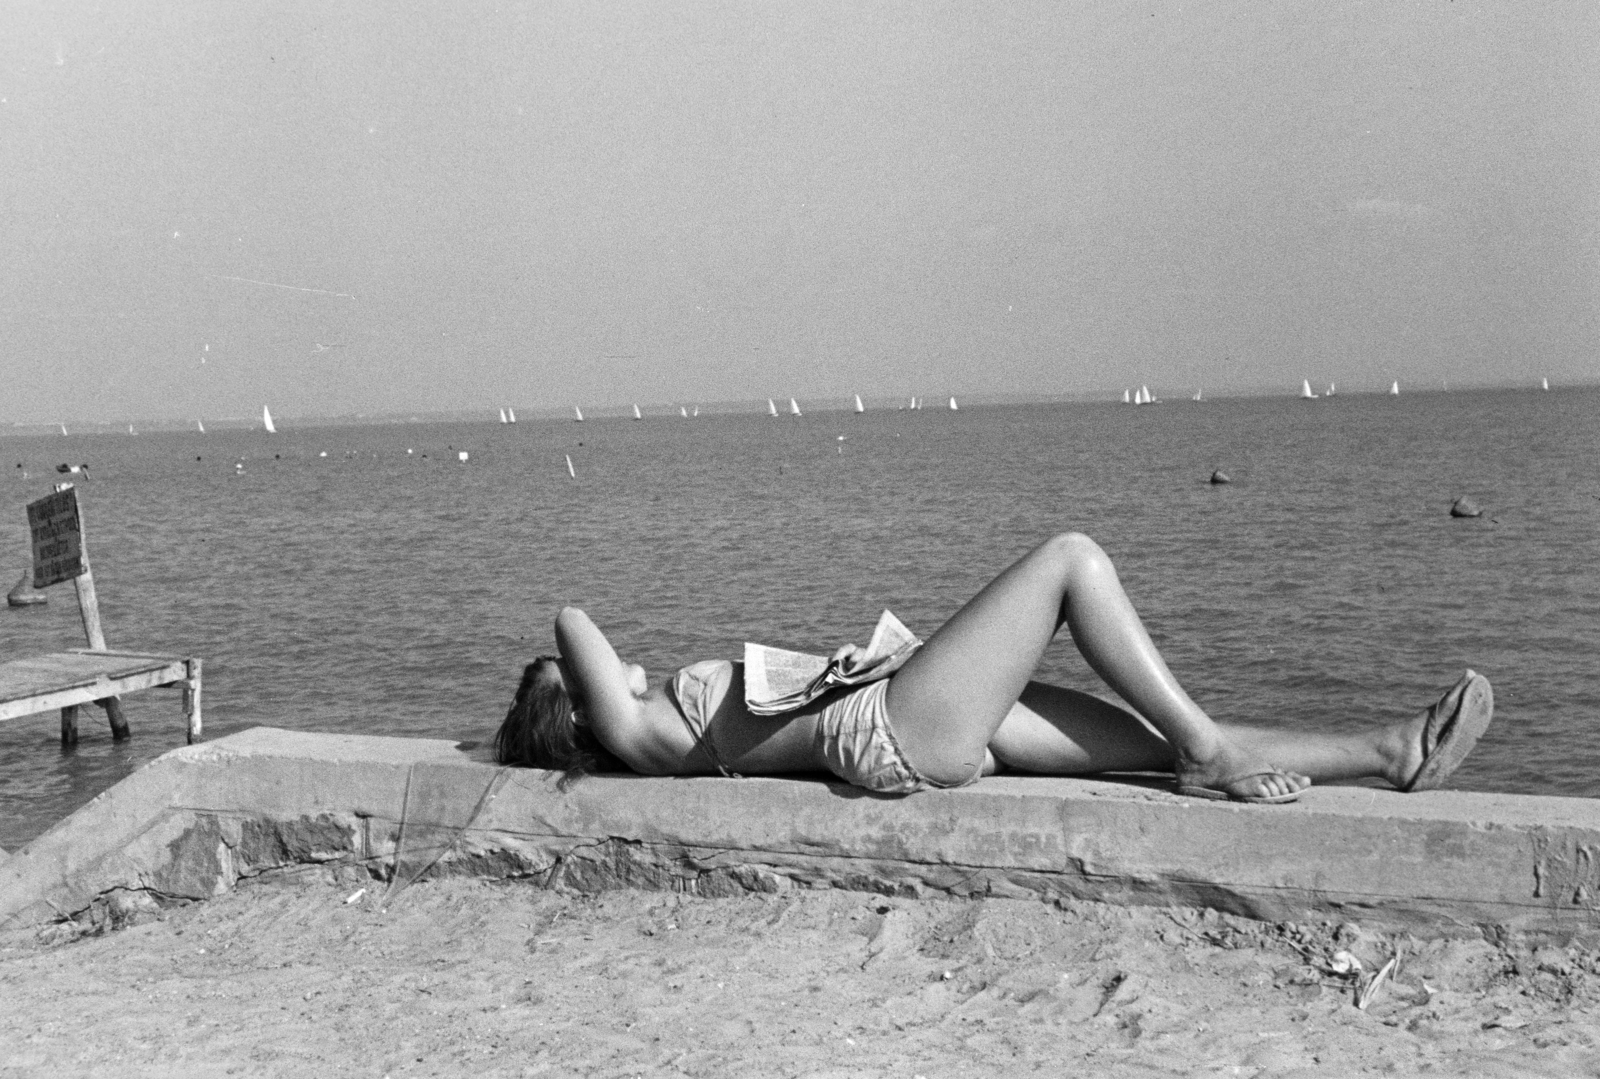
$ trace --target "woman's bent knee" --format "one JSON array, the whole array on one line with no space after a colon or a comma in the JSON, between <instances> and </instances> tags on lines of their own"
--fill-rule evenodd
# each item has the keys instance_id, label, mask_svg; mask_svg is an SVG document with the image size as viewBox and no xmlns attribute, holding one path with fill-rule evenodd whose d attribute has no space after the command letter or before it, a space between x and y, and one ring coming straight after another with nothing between
<instances>
[{"instance_id":1,"label":"woman's bent knee","mask_svg":"<svg viewBox=\"0 0 1600 1079\"><path fill-rule=\"evenodd\" d=\"M1050 561L1062 575L1099 571L1114 571L1110 558L1102 548L1090 537L1080 532L1065 532L1054 535L1037 548L1035 554Z\"/></svg>"}]
</instances>

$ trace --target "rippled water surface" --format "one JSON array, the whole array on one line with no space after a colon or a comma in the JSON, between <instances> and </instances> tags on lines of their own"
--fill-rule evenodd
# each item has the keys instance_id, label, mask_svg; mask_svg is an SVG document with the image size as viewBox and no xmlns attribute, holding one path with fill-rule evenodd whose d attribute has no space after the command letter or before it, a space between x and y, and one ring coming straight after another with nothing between
<instances>
[{"instance_id":1,"label":"rippled water surface","mask_svg":"<svg viewBox=\"0 0 1600 1079\"><path fill-rule=\"evenodd\" d=\"M1215 717L1341 730L1415 710L1471 666L1489 675L1496 689L1497 722L1455 780L1463 788L1591 796L1600 791L1600 391L1496 392L1296 399L972 407L958 411L721 415L624 421L329 427L283 431L0 438L5 474L0 539L6 588L27 562L24 503L49 490L58 460L92 464L81 493L107 633L113 647L204 656L208 737L254 726L474 739L493 732L525 660L552 647L550 621L561 603L584 605L625 654L660 676L689 660L734 655L744 639L822 650L865 635L883 606L926 635L1008 561L1051 532L1082 529L1105 545L1178 677ZM53 714L0 724L0 847L13 849L183 736L177 694L150 692L128 698L134 740L114 746L97 710L84 713L80 746L64 753ZM46 608L0 610L0 656L13 657L83 644L71 587L57 587ZM1099 685L1064 637L1044 662L1042 677L1095 689ZM1487 509L1481 519L1451 519L1447 507L1465 493ZM1220 466L1235 482L1213 487L1205 479Z\"/></svg>"}]
</instances>

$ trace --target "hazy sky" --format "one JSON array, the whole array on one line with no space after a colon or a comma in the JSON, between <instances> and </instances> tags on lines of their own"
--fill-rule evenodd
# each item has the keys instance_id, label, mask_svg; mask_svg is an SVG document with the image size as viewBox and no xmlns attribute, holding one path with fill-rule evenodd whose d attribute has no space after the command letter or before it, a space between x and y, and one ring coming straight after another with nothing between
<instances>
[{"instance_id":1,"label":"hazy sky","mask_svg":"<svg viewBox=\"0 0 1600 1079\"><path fill-rule=\"evenodd\" d=\"M0 13L0 421L213 417L272 410L282 415L796 397L821 405L857 392L886 403L911 395L1107 393L1145 381L1160 395L1339 381L1341 392L1431 382L1594 381L1600 372L1600 5L1589 2L988 3L372 4L8 1Z\"/></svg>"}]
</instances>

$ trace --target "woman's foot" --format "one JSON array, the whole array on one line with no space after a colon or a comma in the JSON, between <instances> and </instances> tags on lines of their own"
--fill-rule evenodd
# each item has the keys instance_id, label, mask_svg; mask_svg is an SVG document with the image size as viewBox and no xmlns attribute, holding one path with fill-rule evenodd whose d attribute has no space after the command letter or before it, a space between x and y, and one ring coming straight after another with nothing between
<instances>
[{"instance_id":1,"label":"woman's foot","mask_svg":"<svg viewBox=\"0 0 1600 1079\"><path fill-rule=\"evenodd\" d=\"M1300 793L1312 784L1307 776L1280 770L1250 757L1235 746L1225 743L1207 761L1180 761L1176 773L1176 792L1181 795L1216 800L1227 800L1260 804L1278 804L1296 801Z\"/></svg>"},{"instance_id":2,"label":"woman's foot","mask_svg":"<svg viewBox=\"0 0 1600 1079\"><path fill-rule=\"evenodd\" d=\"M1459 681L1442 695L1438 701L1403 726L1398 733L1398 748L1391 756L1392 763L1386 778L1399 790L1409 792L1436 789L1444 783L1470 752L1491 721L1493 712L1493 691L1487 679L1468 669Z\"/></svg>"}]
</instances>

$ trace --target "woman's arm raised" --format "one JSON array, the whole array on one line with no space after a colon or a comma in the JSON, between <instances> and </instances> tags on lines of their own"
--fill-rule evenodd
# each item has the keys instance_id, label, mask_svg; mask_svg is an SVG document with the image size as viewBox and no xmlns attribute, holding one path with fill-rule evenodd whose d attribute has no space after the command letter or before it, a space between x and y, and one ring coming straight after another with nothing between
<instances>
[{"instance_id":1,"label":"woman's arm raised","mask_svg":"<svg viewBox=\"0 0 1600 1079\"><path fill-rule=\"evenodd\" d=\"M623 663L606 637L583 610L567 606L556 617L555 628L558 647L576 684L569 687L575 705L608 748L626 758L626 750L639 724L641 705L638 694L642 692L642 670Z\"/></svg>"}]
</instances>

